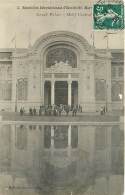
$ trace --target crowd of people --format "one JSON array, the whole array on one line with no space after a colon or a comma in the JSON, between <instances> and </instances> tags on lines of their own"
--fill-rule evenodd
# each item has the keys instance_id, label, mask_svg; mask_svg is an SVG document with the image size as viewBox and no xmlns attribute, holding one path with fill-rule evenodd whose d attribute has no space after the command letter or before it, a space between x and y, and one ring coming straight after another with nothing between
<instances>
[{"instance_id":1,"label":"crowd of people","mask_svg":"<svg viewBox=\"0 0 125 195\"><path fill-rule=\"evenodd\" d=\"M77 113L82 113L83 111L82 106L80 105L74 105L72 106L60 104L59 106L57 105L42 105L38 108L34 107L30 107L28 113L28 115L33 116L59 116L64 115L68 116L69 114L76 117ZM105 115L107 111L106 107L105 106L101 106L100 108L101 109L97 111L100 112L100 115ZM20 115L22 116L26 114L27 113L24 107L21 107L20 110Z\"/></svg>"},{"instance_id":2,"label":"crowd of people","mask_svg":"<svg viewBox=\"0 0 125 195\"><path fill-rule=\"evenodd\" d=\"M100 114L103 115L105 115L106 111L107 113L107 108L104 106L102 106L100 110Z\"/></svg>"},{"instance_id":3,"label":"crowd of people","mask_svg":"<svg viewBox=\"0 0 125 195\"><path fill-rule=\"evenodd\" d=\"M70 112L71 114L72 112L72 116L76 116L77 114L77 112L81 112L82 114L82 106L78 105L71 106L67 105L63 105L61 103L58 107L58 105L44 105L40 106L37 110L36 107L32 107L34 108L30 107L29 110L29 115L32 116L38 116L36 115L43 116L41 115L46 116L59 116L64 115L68 116ZM21 107L20 110L20 115L22 116L26 113L24 107Z\"/></svg>"}]
</instances>

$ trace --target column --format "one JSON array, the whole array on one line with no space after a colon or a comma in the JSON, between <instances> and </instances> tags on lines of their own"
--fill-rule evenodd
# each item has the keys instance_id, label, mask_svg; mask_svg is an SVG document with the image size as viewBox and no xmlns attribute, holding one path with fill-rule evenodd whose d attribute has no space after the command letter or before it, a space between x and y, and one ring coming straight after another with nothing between
<instances>
[{"instance_id":1,"label":"column","mask_svg":"<svg viewBox=\"0 0 125 195\"><path fill-rule=\"evenodd\" d=\"M72 81L68 81L68 105L72 106L71 105L72 101L71 102L72 98Z\"/></svg>"},{"instance_id":2,"label":"column","mask_svg":"<svg viewBox=\"0 0 125 195\"><path fill-rule=\"evenodd\" d=\"M51 105L55 104L55 81L51 81Z\"/></svg>"},{"instance_id":3,"label":"column","mask_svg":"<svg viewBox=\"0 0 125 195\"><path fill-rule=\"evenodd\" d=\"M68 156L71 156L71 125L69 125L68 130Z\"/></svg>"}]
</instances>

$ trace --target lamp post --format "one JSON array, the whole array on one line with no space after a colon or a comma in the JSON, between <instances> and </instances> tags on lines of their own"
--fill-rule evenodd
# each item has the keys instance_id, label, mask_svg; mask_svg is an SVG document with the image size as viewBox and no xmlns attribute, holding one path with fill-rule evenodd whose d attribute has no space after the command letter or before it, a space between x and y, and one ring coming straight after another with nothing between
<instances>
[{"instance_id":1,"label":"lamp post","mask_svg":"<svg viewBox=\"0 0 125 195\"><path fill-rule=\"evenodd\" d=\"M123 104L122 106L123 102L123 94L119 93L119 95L118 95L121 102L121 106L123 110Z\"/></svg>"},{"instance_id":2,"label":"lamp post","mask_svg":"<svg viewBox=\"0 0 125 195\"><path fill-rule=\"evenodd\" d=\"M17 88L18 86L16 81L16 94L15 107L15 112L17 112Z\"/></svg>"}]
</instances>

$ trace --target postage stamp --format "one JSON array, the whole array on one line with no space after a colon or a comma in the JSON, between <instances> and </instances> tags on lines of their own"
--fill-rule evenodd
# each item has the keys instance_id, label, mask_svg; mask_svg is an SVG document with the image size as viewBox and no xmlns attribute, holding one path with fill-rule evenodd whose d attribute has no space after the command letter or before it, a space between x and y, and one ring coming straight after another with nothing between
<instances>
[{"instance_id":1,"label":"postage stamp","mask_svg":"<svg viewBox=\"0 0 125 195\"><path fill-rule=\"evenodd\" d=\"M124 27L124 6L121 4L95 4L93 7L93 21L94 29L97 30L103 30L107 29L108 31L108 29L115 30L123 29Z\"/></svg>"}]
</instances>

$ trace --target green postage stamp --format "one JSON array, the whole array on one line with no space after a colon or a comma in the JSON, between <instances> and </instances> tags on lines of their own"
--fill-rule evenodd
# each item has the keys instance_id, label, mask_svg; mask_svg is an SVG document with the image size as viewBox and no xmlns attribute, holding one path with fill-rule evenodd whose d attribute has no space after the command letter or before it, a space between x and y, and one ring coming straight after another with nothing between
<instances>
[{"instance_id":1,"label":"green postage stamp","mask_svg":"<svg viewBox=\"0 0 125 195\"><path fill-rule=\"evenodd\" d=\"M93 8L93 15L94 29L97 30L109 29L114 30L120 30L124 28L124 6L121 4L95 4Z\"/></svg>"}]
</instances>

